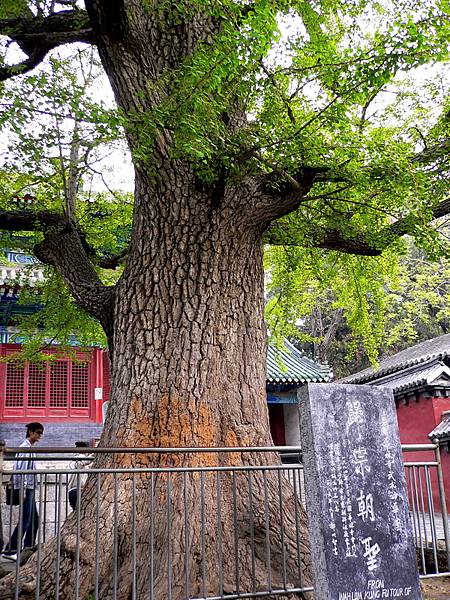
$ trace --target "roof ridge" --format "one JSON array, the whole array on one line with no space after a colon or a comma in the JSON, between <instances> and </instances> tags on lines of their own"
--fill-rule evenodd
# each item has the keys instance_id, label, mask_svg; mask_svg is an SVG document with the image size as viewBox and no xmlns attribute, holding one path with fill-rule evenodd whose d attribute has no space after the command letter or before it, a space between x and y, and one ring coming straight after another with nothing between
<instances>
[{"instance_id":1,"label":"roof ridge","mask_svg":"<svg viewBox=\"0 0 450 600\"><path fill-rule=\"evenodd\" d=\"M437 360L443 360L446 356L450 355L450 348L448 352L442 352L429 354L419 357L412 358L403 362L396 363L374 371L372 366L359 372L341 379L340 382L347 383L370 381L383 377L386 375L400 371L409 369L410 367L425 363L428 361Z\"/></svg>"},{"instance_id":2,"label":"roof ridge","mask_svg":"<svg viewBox=\"0 0 450 600\"><path fill-rule=\"evenodd\" d=\"M268 383L283 384L301 384L307 382L325 382L331 380L332 372L328 365L323 365L306 356L290 342L284 338L282 347L270 344L268 345L267 360L267 369L266 380Z\"/></svg>"},{"instance_id":3,"label":"roof ridge","mask_svg":"<svg viewBox=\"0 0 450 600\"><path fill-rule=\"evenodd\" d=\"M368 375L366 380L378 379L382 379L387 376L398 372L399 371L411 372L419 366L425 365L428 362L441 362L443 357L441 352L439 354L420 357L416 359L412 359L403 363L398 363L389 367L377 371Z\"/></svg>"}]
</instances>

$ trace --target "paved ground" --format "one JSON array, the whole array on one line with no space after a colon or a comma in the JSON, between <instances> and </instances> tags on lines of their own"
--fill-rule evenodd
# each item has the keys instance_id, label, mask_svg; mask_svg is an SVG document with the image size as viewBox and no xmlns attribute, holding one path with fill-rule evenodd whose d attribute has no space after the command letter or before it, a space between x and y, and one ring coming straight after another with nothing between
<instances>
[{"instance_id":1,"label":"paved ground","mask_svg":"<svg viewBox=\"0 0 450 600\"><path fill-rule=\"evenodd\" d=\"M450 600L450 577L446 577L444 578L435 578L428 580L422 581L422 588L423 592L424 600Z\"/></svg>"},{"instance_id":2,"label":"paved ground","mask_svg":"<svg viewBox=\"0 0 450 600\"><path fill-rule=\"evenodd\" d=\"M450 600L450 576L445 577L434 578L427 580L422 580L421 584L423 595L423 600ZM0 578L2 577L16 568L16 563L8 560L0 556ZM28 557L24 557L25 561Z\"/></svg>"}]
</instances>

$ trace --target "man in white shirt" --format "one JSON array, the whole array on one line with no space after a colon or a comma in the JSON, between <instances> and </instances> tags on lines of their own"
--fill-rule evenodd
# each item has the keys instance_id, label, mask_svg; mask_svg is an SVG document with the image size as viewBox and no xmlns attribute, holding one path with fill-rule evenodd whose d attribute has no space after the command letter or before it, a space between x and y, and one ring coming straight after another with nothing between
<instances>
[{"instance_id":1,"label":"man in white shirt","mask_svg":"<svg viewBox=\"0 0 450 600\"><path fill-rule=\"evenodd\" d=\"M87 479L88 474L84 473L80 474L78 471L81 469L86 469L90 467L91 463L91 455L87 454L81 454L81 453L74 456L74 460L70 464L70 468L74 470L73 474L70 478L68 484L68 499L72 510L76 510L76 509L81 491ZM85 448L90 447L88 443L84 441L78 441L74 444L78 448Z\"/></svg>"},{"instance_id":2,"label":"man in white shirt","mask_svg":"<svg viewBox=\"0 0 450 600\"><path fill-rule=\"evenodd\" d=\"M16 473L12 475L12 485L14 489L18 489L23 496L23 503L21 509L21 519L14 530L10 540L3 553L3 557L13 560L17 559L19 529L21 524L22 540L25 548L30 548L34 546L39 524L39 517L36 506L35 497L35 492L37 484L37 479L35 473L26 473L22 474ZM44 428L42 424L34 421L26 426L26 438L20 446L28 448L38 442L43 434ZM14 471L29 470L36 470L35 460L36 456L35 453L17 453L14 465Z\"/></svg>"}]
</instances>

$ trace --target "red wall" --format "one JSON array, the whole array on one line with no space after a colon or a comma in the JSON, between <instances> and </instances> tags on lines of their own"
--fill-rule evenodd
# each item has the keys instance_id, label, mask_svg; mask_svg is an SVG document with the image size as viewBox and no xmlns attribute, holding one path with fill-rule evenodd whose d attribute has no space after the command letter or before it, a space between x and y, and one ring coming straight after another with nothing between
<instances>
[{"instance_id":1,"label":"red wall","mask_svg":"<svg viewBox=\"0 0 450 600\"><path fill-rule=\"evenodd\" d=\"M436 425L441 422L441 416L443 412L450 410L450 398L433 398L432 400L435 419Z\"/></svg>"},{"instance_id":2,"label":"red wall","mask_svg":"<svg viewBox=\"0 0 450 600\"><path fill-rule=\"evenodd\" d=\"M271 434L274 445L278 446L282 446L286 445L285 434L285 428L284 417L283 404L268 404L269 419Z\"/></svg>"},{"instance_id":3,"label":"red wall","mask_svg":"<svg viewBox=\"0 0 450 600\"><path fill-rule=\"evenodd\" d=\"M401 444L427 444L431 442L427 435L440 423L442 411L450 410L450 398L435 398L419 396L417 400L412 398L406 406L403 401L397 402L397 415L400 434ZM441 452L442 466L444 478L447 509L450 511L450 455L443 448ZM435 460L434 452L403 452L404 462L417 462ZM434 506L435 511L441 512L436 471L433 467L430 472ZM423 497L426 498L426 485L422 468L421 470ZM411 482L407 481L409 495L411 500ZM420 510L421 500L419 495L415 500ZM416 469L416 482L419 483L419 470ZM413 482L413 470L407 470L411 477Z\"/></svg>"}]
</instances>

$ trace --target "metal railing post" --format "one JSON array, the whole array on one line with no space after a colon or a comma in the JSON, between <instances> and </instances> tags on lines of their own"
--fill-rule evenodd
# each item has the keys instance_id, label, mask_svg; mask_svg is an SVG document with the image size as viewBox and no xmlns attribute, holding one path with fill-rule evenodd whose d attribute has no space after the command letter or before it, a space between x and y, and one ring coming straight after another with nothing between
<instances>
[{"instance_id":1,"label":"metal railing post","mask_svg":"<svg viewBox=\"0 0 450 600\"><path fill-rule=\"evenodd\" d=\"M450 542L448 518L445 491L444 480L442 470L441 458L439 441L435 438L433 442L435 446L435 457L437 464L437 472L439 492L442 514L444 535L446 550L448 571L450 571Z\"/></svg>"},{"instance_id":2,"label":"metal railing post","mask_svg":"<svg viewBox=\"0 0 450 600\"><path fill-rule=\"evenodd\" d=\"M1 482L0 489L0 506L1 504L1 493L3 486L4 461L4 452L6 443L5 440L1 439L0 442L0 484Z\"/></svg>"},{"instance_id":3,"label":"metal railing post","mask_svg":"<svg viewBox=\"0 0 450 600\"><path fill-rule=\"evenodd\" d=\"M3 528L1 508L3 505L3 484L4 462L4 451L6 443L2 438L0 441L0 549L2 550L4 545L3 532Z\"/></svg>"}]
</instances>

